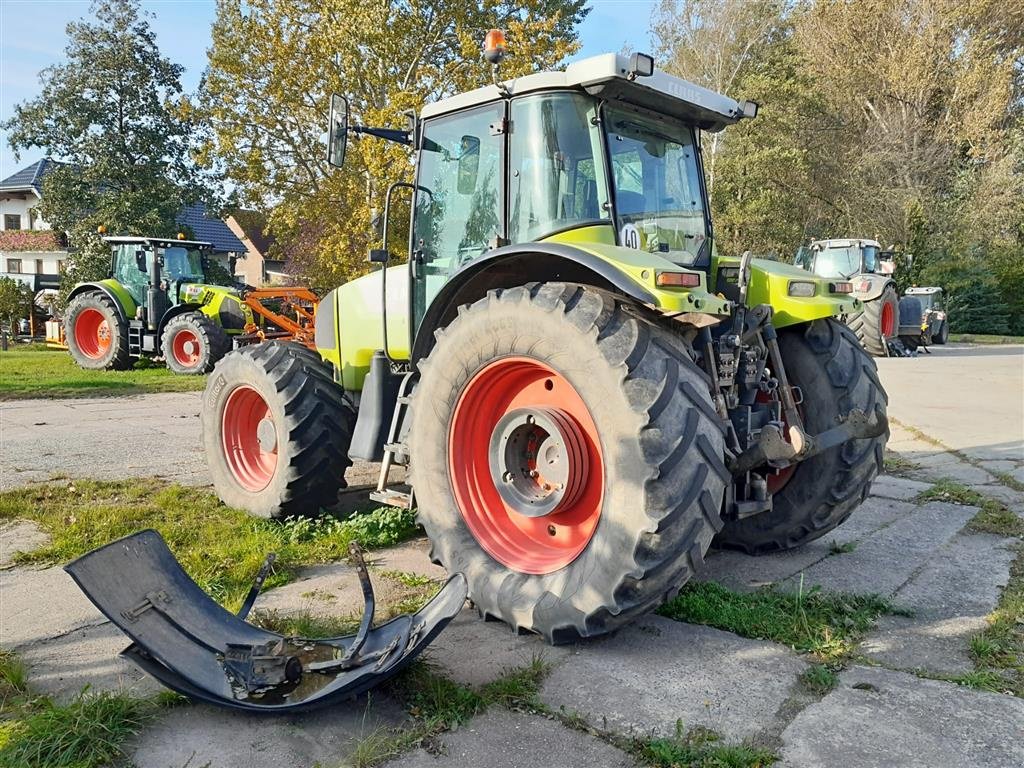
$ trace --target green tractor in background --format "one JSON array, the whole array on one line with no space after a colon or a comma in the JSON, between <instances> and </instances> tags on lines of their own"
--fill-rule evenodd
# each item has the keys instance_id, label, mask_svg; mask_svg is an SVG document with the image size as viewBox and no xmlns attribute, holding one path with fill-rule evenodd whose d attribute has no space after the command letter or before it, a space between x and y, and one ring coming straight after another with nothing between
<instances>
[{"instance_id":1,"label":"green tractor in background","mask_svg":"<svg viewBox=\"0 0 1024 768\"><path fill-rule=\"evenodd\" d=\"M893 275L894 262L885 258L878 241L866 239L830 239L811 242L810 248L801 248L795 260L797 265L824 278L852 281L854 288L853 295L862 302L862 309L848 316L846 321L866 350L875 356L889 356L891 343L899 334L900 321L898 292Z\"/></svg>"},{"instance_id":2,"label":"green tractor in background","mask_svg":"<svg viewBox=\"0 0 1024 768\"><path fill-rule=\"evenodd\" d=\"M216 489L225 502L265 518L317 513L334 503L352 458L382 461L377 501L416 509L436 562L467 577L470 597L480 612L559 643L605 633L660 605L701 569L711 542L757 554L786 550L819 538L847 519L865 497L879 469L888 432L885 395L873 362L840 318L868 312L845 273L821 277L787 264L717 253L702 164L701 137L756 115L757 104L740 102L656 70L650 56L606 54L427 104L406 130L350 125L347 99L332 97L329 159L340 166L350 133L402 143L415 155L415 179L391 185L384 200L384 247L369 252L379 269L329 292L316 311L315 350L276 340L229 352L209 376L202 409L203 441ZM413 196L407 251L398 258L386 248L392 199L401 190ZM393 465L408 464L410 486L390 485ZM486 53L495 66L503 49L495 44Z\"/></svg>"},{"instance_id":3,"label":"green tractor in background","mask_svg":"<svg viewBox=\"0 0 1024 768\"><path fill-rule=\"evenodd\" d=\"M247 324L253 323L253 314L235 288L206 284L205 279L212 249L211 243L168 238L113 236L102 238L112 247L111 276L98 282L80 284L72 290L64 317L64 341L79 367L92 370L129 368L137 357L164 357L169 368L179 374L207 373L232 347L231 337L241 333Z\"/></svg>"}]
</instances>

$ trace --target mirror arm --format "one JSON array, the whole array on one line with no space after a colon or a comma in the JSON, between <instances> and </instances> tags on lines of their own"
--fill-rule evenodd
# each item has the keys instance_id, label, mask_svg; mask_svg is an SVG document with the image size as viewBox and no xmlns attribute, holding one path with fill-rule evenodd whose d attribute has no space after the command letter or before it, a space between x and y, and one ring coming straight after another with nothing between
<instances>
[{"instance_id":1,"label":"mirror arm","mask_svg":"<svg viewBox=\"0 0 1024 768\"><path fill-rule=\"evenodd\" d=\"M406 130L360 126L352 125L348 130L353 133L370 135L404 145L411 145L412 141L410 131Z\"/></svg>"}]
</instances>

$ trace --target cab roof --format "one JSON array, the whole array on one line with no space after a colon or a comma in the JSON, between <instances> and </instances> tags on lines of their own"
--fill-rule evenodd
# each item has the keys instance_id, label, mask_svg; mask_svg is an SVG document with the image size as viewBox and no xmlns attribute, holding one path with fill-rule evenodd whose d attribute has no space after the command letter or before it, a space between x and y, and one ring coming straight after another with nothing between
<instances>
[{"instance_id":1,"label":"cab roof","mask_svg":"<svg viewBox=\"0 0 1024 768\"><path fill-rule=\"evenodd\" d=\"M182 246L200 249L212 249L212 243L204 241L200 241L182 240L174 238L146 237L140 236L108 236L101 238L106 242L112 244L131 244L136 243L161 247Z\"/></svg>"},{"instance_id":2,"label":"cab roof","mask_svg":"<svg viewBox=\"0 0 1024 768\"><path fill-rule=\"evenodd\" d=\"M844 239L830 239L814 241L811 246L822 249L831 248L845 248L857 246L873 246L880 249L880 245L876 240L865 238L848 238Z\"/></svg>"},{"instance_id":3,"label":"cab roof","mask_svg":"<svg viewBox=\"0 0 1024 768\"><path fill-rule=\"evenodd\" d=\"M650 75L629 80L630 62L628 57L614 53L607 53L570 63L565 70L540 72L505 81L503 85L510 96L553 90L581 90L591 95L624 101L684 120L706 131L717 132L743 118L742 105L735 100L685 80L657 70ZM498 100L506 95L493 84L448 97L424 106L420 115L425 119Z\"/></svg>"}]
</instances>

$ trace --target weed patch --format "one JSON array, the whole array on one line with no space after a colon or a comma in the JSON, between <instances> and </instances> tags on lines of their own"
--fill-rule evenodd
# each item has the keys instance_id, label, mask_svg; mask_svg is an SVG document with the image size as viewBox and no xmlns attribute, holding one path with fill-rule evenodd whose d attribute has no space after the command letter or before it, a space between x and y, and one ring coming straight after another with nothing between
<instances>
[{"instance_id":1,"label":"weed patch","mask_svg":"<svg viewBox=\"0 0 1024 768\"><path fill-rule=\"evenodd\" d=\"M990 690L1012 693L1024 699L1024 545L1018 545L1016 558L1011 565L1009 581L1002 594L995 610L987 617L988 627L970 640L970 651L976 666L974 677L969 681L960 683Z\"/></svg>"},{"instance_id":2,"label":"weed patch","mask_svg":"<svg viewBox=\"0 0 1024 768\"><path fill-rule=\"evenodd\" d=\"M769 751L742 745L727 745L723 743L719 734L703 728L684 730L679 723L675 737L652 740L644 744L639 744L635 750L640 757L656 768L759 768L770 765L776 761L776 756Z\"/></svg>"},{"instance_id":3,"label":"weed patch","mask_svg":"<svg viewBox=\"0 0 1024 768\"><path fill-rule=\"evenodd\" d=\"M269 551L278 554L275 566L265 585L267 589L291 581L298 566L346 559L348 544L354 540L367 548L387 547L417 532L412 511L383 508L342 519L332 517L292 519L282 522L258 519L222 504L215 495L207 491L146 479L108 482L78 480L27 487L0 493L0 519L34 519L52 538L49 546L16 557L20 561L59 565L113 540L149 527L158 530L190 576L215 599L231 611L239 607Z\"/></svg>"},{"instance_id":4,"label":"weed patch","mask_svg":"<svg viewBox=\"0 0 1024 768\"><path fill-rule=\"evenodd\" d=\"M851 553L856 549L857 544L855 541L851 541L840 544L834 540L830 544L829 550L832 555Z\"/></svg>"},{"instance_id":5,"label":"weed patch","mask_svg":"<svg viewBox=\"0 0 1024 768\"><path fill-rule=\"evenodd\" d=\"M967 528L975 532L990 533L1005 536L1024 537L1024 521L999 501L978 492L960 483L943 478L930 488L921 492L915 499L916 504L931 501L942 501L964 505L979 507L980 511L969 522Z\"/></svg>"},{"instance_id":6,"label":"weed patch","mask_svg":"<svg viewBox=\"0 0 1024 768\"><path fill-rule=\"evenodd\" d=\"M810 666L801 674L800 679L801 684L810 692L817 695L822 696L829 692L835 687L838 682L838 677L834 670L824 665L816 664Z\"/></svg>"},{"instance_id":7,"label":"weed patch","mask_svg":"<svg viewBox=\"0 0 1024 768\"><path fill-rule=\"evenodd\" d=\"M883 462L883 469L886 474L898 476L906 476L920 469L920 465L903 457L899 454L890 450L886 449L884 453Z\"/></svg>"},{"instance_id":8,"label":"weed patch","mask_svg":"<svg viewBox=\"0 0 1024 768\"><path fill-rule=\"evenodd\" d=\"M685 586L678 596L660 608L657 613L675 620L712 626L746 637L783 643L800 652L813 654L825 661L842 660L851 653L856 643L873 625L880 615L894 612L890 602L878 596L864 596L824 592L816 588L791 594L766 589L750 593L737 593L715 583L691 584Z\"/></svg>"}]
</instances>

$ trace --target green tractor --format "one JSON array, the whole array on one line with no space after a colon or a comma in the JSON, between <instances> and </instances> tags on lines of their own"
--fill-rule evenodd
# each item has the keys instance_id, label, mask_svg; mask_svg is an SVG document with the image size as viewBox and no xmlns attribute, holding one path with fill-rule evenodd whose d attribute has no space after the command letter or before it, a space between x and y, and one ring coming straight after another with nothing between
<instances>
[{"instance_id":1,"label":"green tractor","mask_svg":"<svg viewBox=\"0 0 1024 768\"><path fill-rule=\"evenodd\" d=\"M253 314L236 289L208 284L204 281L212 248L210 243L168 238L116 236L103 238L112 248L111 274L106 280L78 285L72 290L64 319L64 340L74 360L82 369L127 369L137 357L164 357L169 368L179 374L207 373L232 347L231 336L241 334L246 325L253 323Z\"/></svg>"},{"instance_id":2,"label":"green tractor","mask_svg":"<svg viewBox=\"0 0 1024 768\"><path fill-rule=\"evenodd\" d=\"M854 296L862 302L862 308L847 317L847 322L863 346L874 356L889 356L890 345L898 335L900 326L898 293L892 274L894 263L885 257L878 242L866 239L831 239L812 242L809 248L802 248L795 259L798 265L824 278L850 280L854 287Z\"/></svg>"},{"instance_id":3,"label":"green tractor","mask_svg":"<svg viewBox=\"0 0 1024 768\"><path fill-rule=\"evenodd\" d=\"M839 318L865 311L846 275L819 277L791 265L717 252L702 164L701 137L756 115L756 103L739 102L654 69L651 56L607 54L431 102L403 130L350 124L348 100L332 96L328 152L332 164L341 165L350 133L400 142L415 156L415 178L391 185L384 200L385 245L396 191L412 194L407 251L401 257L381 247L368 255L380 269L331 291L318 306L314 350L275 340L230 352L216 366L203 396L203 441L216 489L225 502L265 518L317 513L334 502L352 458L383 462L374 500L416 509L436 562L465 577L477 611L557 643L605 633L660 605L700 571L711 543L758 554L790 549L819 538L847 519L869 492L888 435L886 402L874 362ZM408 486L389 483L394 465L408 465Z\"/></svg>"}]
</instances>

